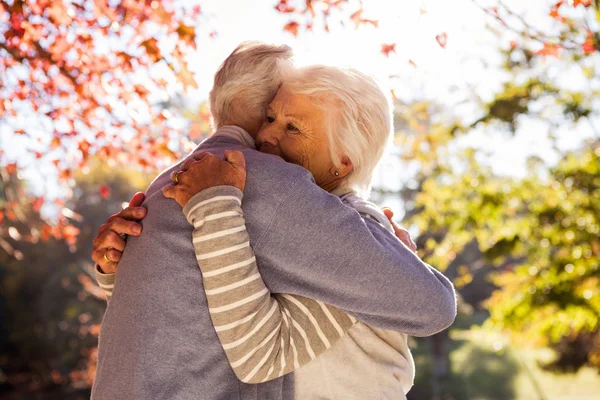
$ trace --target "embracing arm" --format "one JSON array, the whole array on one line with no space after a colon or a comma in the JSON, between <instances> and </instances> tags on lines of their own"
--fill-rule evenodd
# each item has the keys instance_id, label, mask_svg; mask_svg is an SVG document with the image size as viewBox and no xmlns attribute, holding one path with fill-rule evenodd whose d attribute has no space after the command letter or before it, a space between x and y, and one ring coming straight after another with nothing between
<instances>
[{"instance_id":1,"label":"embracing arm","mask_svg":"<svg viewBox=\"0 0 600 400\"><path fill-rule=\"evenodd\" d=\"M104 292L108 301L112 295L115 283L116 271L124 249L126 245L126 235L137 236L141 235L142 227L138 222L145 217L147 210L141 206L146 197L142 192L137 192L131 199L127 208L109 217L106 222L99 228L97 236L93 239L93 245L92 258L96 263L94 268L97 282L100 287Z\"/></svg>"},{"instance_id":2,"label":"embracing arm","mask_svg":"<svg viewBox=\"0 0 600 400\"><path fill-rule=\"evenodd\" d=\"M268 230L255 242L254 246L265 282L272 292L296 294L320 300L346 311L358 319L376 327L404 332L413 336L428 336L447 328L452 324L456 315L456 300L453 285L445 276L424 262L392 234L378 223L370 219L363 220L356 211L342 204L339 199L316 186L309 175L302 175L279 204Z\"/></svg>"},{"instance_id":3,"label":"embracing arm","mask_svg":"<svg viewBox=\"0 0 600 400\"><path fill-rule=\"evenodd\" d=\"M242 192L233 186L217 186L203 191L191 198L183 209L190 223L194 226L193 239L197 260L202 273L209 310L215 329L232 368L240 380L247 383L260 383L286 374L313 360L339 340L356 320L340 310L315 300L295 295L272 294L266 286L258 270L254 253L250 245L241 206Z\"/></svg>"}]
</instances>

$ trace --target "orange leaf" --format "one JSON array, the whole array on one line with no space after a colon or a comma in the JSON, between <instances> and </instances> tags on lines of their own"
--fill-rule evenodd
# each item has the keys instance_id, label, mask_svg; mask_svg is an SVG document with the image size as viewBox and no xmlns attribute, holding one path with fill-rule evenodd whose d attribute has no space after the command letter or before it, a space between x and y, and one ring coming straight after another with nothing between
<instances>
[{"instance_id":1,"label":"orange leaf","mask_svg":"<svg viewBox=\"0 0 600 400\"><path fill-rule=\"evenodd\" d=\"M588 55L594 53L596 50L596 44L595 44L593 35L589 35L587 39L582 46L583 54Z\"/></svg>"},{"instance_id":2,"label":"orange leaf","mask_svg":"<svg viewBox=\"0 0 600 400\"><path fill-rule=\"evenodd\" d=\"M544 44L543 48L539 50L534 53L535 55L550 56L558 56L560 52L561 46L557 44L553 44L545 43Z\"/></svg>"},{"instance_id":3,"label":"orange leaf","mask_svg":"<svg viewBox=\"0 0 600 400\"><path fill-rule=\"evenodd\" d=\"M388 57L390 52L396 53L395 46L396 48L396 44L394 43L392 44L382 44L381 49L381 53Z\"/></svg>"},{"instance_id":4,"label":"orange leaf","mask_svg":"<svg viewBox=\"0 0 600 400\"><path fill-rule=\"evenodd\" d=\"M275 8L278 12L283 13L291 13L295 11L296 10L295 8L290 6L287 4L287 0L280 0L280 3L275 6Z\"/></svg>"},{"instance_id":5,"label":"orange leaf","mask_svg":"<svg viewBox=\"0 0 600 400\"><path fill-rule=\"evenodd\" d=\"M27 133L22 129L17 129L19 130L15 130L14 133L18 135L24 135Z\"/></svg>"},{"instance_id":6,"label":"orange leaf","mask_svg":"<svg viewBox=\"0 0 600 400\"><path fill-rule=\"evenodd\" d=\"M72 225L67 225L63 228L62 233L63 237L69 245L73 245L75 244L77 240L77 236L79 235L80 231L78 228Z\"/></svg>"},{"instance_id":7,"label":"orange leaf","mask_svg":"<svg viewBox=\"0 0 600 400\"><path fill-rule=\"evenodd\" d=\"M55 149L59 147L61 143L61 142L60 138L56 137L54 137L51 142L50 147L51 149Z\"/></svg>"},{"instance_id":8,"label":"orange leaf","mask_svg":"<svg viewBox=\"0 0 600 400\"><path fill-rule=\"evenodd\" d=\"M195 32L194 27L185 25L186 24L181 23L178 28L177 32L181 40L182 40L195 49L196 47L195 39L196 35Z\"/></svg>"},{"instance_id":9,"label":"orange leaf","mask_svg":"<svg viewBox=\"0 0 600 400\"><path fill-rule=\"evenodd\" d=\"M32 205L32 209L36 212L39 212L45 201L44 197L38 197L33 201Z\"/></svg>"},{"instance_id":10,"label":"orange leaf","mask_svg":"<svg viewBox=\"0 0 600 400\"><path fill-rule=\"evenodd\" d=\"M293 21L291 21L284 26L284 31L290 32L292 35L296 36L298 35L298 31L299 25L297 22Z\"/></svg>"},{"instance_id":11,"label":"orange leaf","mask_svg":"<svg viewBox=\"0 0 600 400\"><path fill-rule=\"evenodd\" d=\"M438 43L441 47L445 49L447 44L447 40L448 36L447 33L444 32L436 36L436 39Z\"/></svg>"},{"instance_id":12,"label":"orange leaf","mask_svg":"<svg viewBox=\"0 0 600 400\"><path fill-rule=\"evenodd\" d=\"M87 158L89 154L89 150L91 146L89 142L87 140L83 140L79 143L78 147L82 154L84 158Z\"/></svg>"},{"instance_id":13,"label":"orange leaf","mask_svg":"<svg viewBox=\"0 0 600 400\"><path fill-rule=\"evenodd\" d=\"M416 68L417 68L417 66L415 62L411 59L408 61L410 65Z\"/></svg>"},{"instance_id":14,"label":"orange leaf","mask_svg":"<svg viewBox=\"0 0 600 400\"><path fill-rule=\"evenodd\" d=\"M5 168L6 168L7 173L11 175L15 173L16 173L17 168L17 164L15 163L10 163L12 164L7 164Z\"/></svg>"},{"instance_id":15,"label":"orange leaf","mask_svg":"<svg viewBox=\"0 0 600 400\"><path fill-rule=\"evenodd\" d=\"M146 51L149 57L153 62L157 62L161 60L162 56L159 48L158 47L158 42L155 38L151 38L149 39L144 41L140 44L146 49Z\"/></svg>"},{"instance_id":16,"label":"orange leaf","mask_svg":"<svg viewBox=\"0 0 600 400\"><path fill-rule=\"evenodd\" d=\"M177 72L177 76L182 83L184 87L184 90L188 91L187 90L190 86L198 90L198 86L194 77L194 76L188 68L187 63L183 62L178 73Z\"/></svg>"}]
</instances>

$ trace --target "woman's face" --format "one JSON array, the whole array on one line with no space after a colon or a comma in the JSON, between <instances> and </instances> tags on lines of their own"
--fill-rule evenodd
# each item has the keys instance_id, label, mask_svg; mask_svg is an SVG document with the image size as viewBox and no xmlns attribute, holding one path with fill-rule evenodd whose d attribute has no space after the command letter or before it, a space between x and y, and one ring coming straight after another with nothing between
<instances>
[{"instance_id":1,"label":"woman's face","mask_svg":"<svg viewBox=\"0 0 600 400\"><path fill-rule=\"evenodd\" d=\"M263 152L279 156L286 161L302 166L311 172L319 186L328 191L335 189L345 174L335 177L335 169L330 156L329 144L326 133L326 110L316 105L311 97L304 95L293 94L283 85L267 109L267 118L256 138L257 147Z\"/></svg>"}]
</instances>

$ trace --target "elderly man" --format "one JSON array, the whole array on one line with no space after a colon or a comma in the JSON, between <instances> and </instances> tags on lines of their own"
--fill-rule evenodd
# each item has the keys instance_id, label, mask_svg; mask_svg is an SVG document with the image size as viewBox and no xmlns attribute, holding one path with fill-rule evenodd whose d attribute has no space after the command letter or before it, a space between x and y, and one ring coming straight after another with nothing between
<instances>
[{"instance_id":1,"label":"elderly man","mask_svg":"<svg viewBox=\"0 0 600 400\"><path fill-rule=\"evenodd\" d=\"M288 48L246 43L234 51L217 72L211 98L211 108L217 131L210 139L202 143L191 155L208 151L220 156L228 149L243 150L248 170L243 207L250 236L260 238L261 246L256 249L256 257L260 264L262 276L272 292L298 294L331 304L374 326L401 331L414 335L429 335L446 328L453 322L457 310L451 284L412 255L409 249L389 246L390 241L396 240L384 227L374 222L363 222L360 215L314 184L308 171L278 158L255 151L253 139L262 123L266 106L273 98L280 84L279 65L291 56ZM121 259L117 251L125 246L115 231L134 235L134 223L126 221L126 215L116 216L98 235L94 257L104 273L111 273L119 260L119 278L102 325L97 374L92 393L94 399L293 399L292 375L255 385L247 385L238 380L230 366L212 325L191 238L192 228L176 203L162 195L162 189L171 183L171 172L179 170L179 164L160 174L147 190L145 204L147 211L142 235L131 237ZM292 232L305 238L301 246L286 246L282 251L282 240ZM329 260L344 260L343 269L324 266ZM100 274L99 280L109 287L111 277ZM212 180L211 171L205 171L203 179ZM418 299L407 298L406 293L418 293ZM371 273L366 277L363 269L367 264ZM323 265L315 265L317 260L324 260Z\"/></svg>"}]
</instances>

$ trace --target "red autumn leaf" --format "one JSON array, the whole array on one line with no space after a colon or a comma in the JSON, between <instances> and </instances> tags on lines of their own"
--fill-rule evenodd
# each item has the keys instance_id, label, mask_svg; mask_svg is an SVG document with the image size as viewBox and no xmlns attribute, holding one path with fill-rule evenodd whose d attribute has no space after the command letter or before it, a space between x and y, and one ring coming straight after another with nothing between
<instances>
[{"instance_id":1,"label":"red autumn leaf","mask_svg":"<svg viewBox=\"0 0 600 400\"><path fill-rule=\"evenodd\" d=\"M593 34L590 34L582 46L582 50L585 55L593 54L596 50L596 45Z\"/></svg>"},{"instance_id":2,"label":"red autumn leaf","mask_svg":"<svg viewBox=\"0 0 600 400\"><path fill-rule=\"evenodd\" d=\"M163 58L161 54L160 50L158 46L158 42L155 38L151 38L147 40L146 40L141 43L141 46L145 48L148 55L152 62L157 62L161 60Z\"/></svg>"},{"instance_id":3,"label":"red autumn leaf","mask_svg":"<svg viewBox=\"0 0 600 400\"><path fill-rule=\"evenodd\" d=\"M536 55L547 56L552 56L556 57L560 54L561 46L557 44L544 43L544 46L539 50L533 53Z\"/></svg>"},{"instance_id":4,"label":"red autumn leaf","mask_svg":"<svg viewBox=\"0 0 600 400\"><path fill-rule=\"evenodd\" d=\"M59 179L63 180L67 180L71 178L72 176L72 171L69 169L62 169L64 170L60 170L58 175Z\"/></svg>"},{"instance_id":5,"label":"red autumn leaf","mask_svg":"<svg viewBox=\"0 0 600 400\"><path fill-rule=\"evenodd\" d=\"M556 3L551 9L549 13L549 16L561 22L564 22L568 19L559 14L559 9L563 4L562 0L561 2Z\"/></svg>"},{"instance_id":6,"label":"red autumn leaf","mask_svg":"<svg viewBox=\"0 0 600 400\"><path fill-rule=\"evenodd\" d=\"M361 8L355 12L350 16L350 20L355 23L355 28L359 28L362 25L370 24L375 27L378 27L379 23L377 20L366 19L362 18L362 14L364 10Z\"/></svg>"},{"instance_id":7,"label":"red autumn leaf","mask_svg":"<svg viewBox=\"0 0 600 400\"><path fill-rule=\"evenodd\" d=\"M573 0L573 7L578 7L576 6L582 5L585 7L587 7L591 5L591 0Z\"/></svg>"},{"instance_id":8,"label":"red autumn leaf","mask_svg":"<svg viewBox=\"0 0 600 400\"><path fill-rule=\"evenodd\" d=\"M87 140L83 140L79 143L78 147L81 152L84 159L88 157L89 153L89 150L91 146L89 142Z\"/></svg>"},{"instance_id":9,"label":"red autumn leaf","mask_svg":"<svg viewBox=\"0 0 600 400\"><path fill-rule=\"evenodd\" d=\"M385 55L387 57L389 57L389 53L391 52L395 53L396 52L395 47L396 49L396 44L394 43L392 44L382 44L381 49L381 53Z\"/></svg>"},{"instance_id":10,"label":"red autumn leaf","mask_svg":"<svg viewBox=\"0 0 600 400\"><path fill-rule=\"evenodd\" d=\"M177 74L177 76L184 86L184 90L186 90L187 91L189 87L194 87L192 88L198 89L198 86L194 76L188 68L187 63L188 62L183 62L180 68L180 70Z\"/></svg>"},{"instance_id":11,"label":"red autumn leaf","mask_svg":"<svg viewBox=\"0 0 600 400\"><path fill-rule=\"evenodd\" d=\"M275 8L278 12L283 13L291 13L295 11L296 10L295 7L292 7L287 4L287 0L280 0L280 3L275 6Z\"/></svg>"},{"instance_id":12,"label":"red autumn leaf","mask_svg":"<svg viewBox=\"0 0 600 400\"><path fill-rule=\"evenodd\" d=\"M35 212L39 212L45 201L44 197L36 197L32 204L32 208Z\"/></svg>"},{"instance_id":13,"label":"red autumn leaf","mask_svg":"<svg viewBox=\"0 0 600 400\"><path fill-rule=\"evenodd\" d=\"M195 37L196 37L195 31L194 27L185 25L186 24L181 23L178 28L177 30L177 34L178 34L181 40L182 40L195 49L196 49Z\"/></svg>"},{"instance_id":14,"label":"red autumn leaf","mask_svg":"<svg viewBox=\"0 0 600 400\"><path fill-rule=\"evenodd\" d=\"M101 185L99 188L99 193L102 198L107 199L110 195L111 191L109 186L107 185Z\"/></svg>"},{"instance_id":15,"label":"red autumn leaf","mask_svg":"<svg viewBox=\"0 0 600 400\"><path fill-rule=\"evenodd\" d=\"M436 39L438 43L441 47L445 49L447 44L447 40L448 36L446 32L444 32L436 36Z\"/></svg>"},{"instance_id":16,"label":"red autumn leaf","mask_svg":"<svg viewBox=\"0 0 600 400\"><path fill-rule=\"evenodd\" d=\"M67 225L62 228L62 235L65 240L69 245L73 245L75 244L77 240L77 236L79 235L80 231L78 228L72 225Z\"/></svg>"},{"instance_id":17,"label":"red autumn leaf","mask_svg":"<svg viewBox=\"0 0 600 400\"><path fill-rule=\"evenodd\" d=\"M6 168L7 173L11 175L15 174L17 169L17 164L15 163L10 163L12 164L7 164L5 168Z\"/></svg>"},{"instance_id":18,"label":"red autumn leaf","mask_svg":"<svg viewBox=\"0 0 600 400\"><path fill-rule=\"evenodd\" d=\"M71 23L71 19L63 1L64 0L52 0L49 7L47 7L49 18L54 21L55 25L67 25Z\"/></svg>"},{"instance_id":19,"label":"red autumn leaf","mask_svg":"<svg viewBox=\"0 0 600 400\"><path fill-rule=\"evenodd\" d=\"M55 149L59 147L61 143L61 141L59 137L54 137L51 142L50 147L51 149Z\"/></svg>"},{"instance_id":20,"label":"red autumn leaf","mask_svg":"<svg viewBox=\"0 0 600 400\"><path fill-rule=\"evenodd\" d=\"M289 22L284 26L284 31L286 31L290 33L295 36L299 35L298 34L298 31L299 25L297 22L293 21Z\"/></svg>"}]
</instances>

